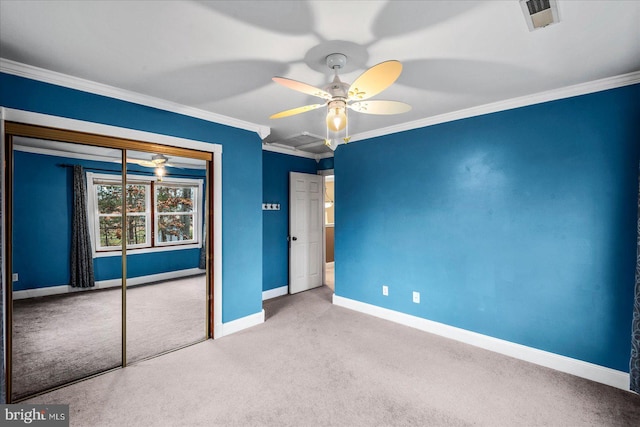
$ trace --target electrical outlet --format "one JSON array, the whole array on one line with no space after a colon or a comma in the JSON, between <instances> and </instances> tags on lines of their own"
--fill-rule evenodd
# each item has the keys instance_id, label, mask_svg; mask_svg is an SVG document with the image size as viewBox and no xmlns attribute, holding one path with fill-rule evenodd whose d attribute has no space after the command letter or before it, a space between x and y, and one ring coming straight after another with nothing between
<instances>
[{"instance_id":1,"label":"electrical outlet","mask_svg":"<svg viewBox=\"0 0 640 427\"><path fill-rule=\"evenodd\" d=\"M413 302L419 304L420 302L420 293L415 291L413 291Z\"/></svg>"},{"instance_id":2,"label":"electrical outlet","mask_svg":"<svg viewBox=\"0 0 640 427\"><path fill-rule=\"evenodd\" d=\"M388 286L387 285L383 285L382 288L382 292L383 296L388 296L389 292Z\"/></svg>"},{"instance_id":3,"label":"electrical outlet","mask_svg":"<svg viewBox=\"0 0 640 427\"><path fill-rule=\"evenodd\" d=\"M12 280L13 282L17 282L19 279L18 273L13 273L12 276Z\"/></svg>"}]
</instances>

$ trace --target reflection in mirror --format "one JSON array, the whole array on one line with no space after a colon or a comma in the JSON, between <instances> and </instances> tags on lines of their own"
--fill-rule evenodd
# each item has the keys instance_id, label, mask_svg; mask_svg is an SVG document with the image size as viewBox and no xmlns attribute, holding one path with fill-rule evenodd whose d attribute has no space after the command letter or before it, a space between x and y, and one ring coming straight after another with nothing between
<instances>
[{"instance_id":1,"label":"reflection in mirror","mask_svg":"<svg viewBox=\"0 0 640 427\"><path fill-rule=\"evenodd\" d=\"M207 301L207 287L205 257L206 240L204 231L206 206L205 190L206 174L206 161L155 153L127 151L127 225L124 233L127 237L127 359L129 363L188 345L206 339Z\"/></svg>"},{"instance_id":2,"label":"reflection in mirror","mask_svg":"<svg viewBox=\"0 0 640 427\"><path fill-rule=\"evenodd\" d=\"M119 178L121 171L121 151L84 145L14 137L12 269L13 283L11 398L15 400L122 365L121 257L117 254L108 258L98 258L97 247L117 248L121 233L117 232L122 203L115 190L109 195L107 190L101 191L101 212L91 223L88 208L95 205L95 195L88 191L87 179L92 173ZM104 230L105 241L96 241L97 229Z\"/></svg>"}]
</instances>

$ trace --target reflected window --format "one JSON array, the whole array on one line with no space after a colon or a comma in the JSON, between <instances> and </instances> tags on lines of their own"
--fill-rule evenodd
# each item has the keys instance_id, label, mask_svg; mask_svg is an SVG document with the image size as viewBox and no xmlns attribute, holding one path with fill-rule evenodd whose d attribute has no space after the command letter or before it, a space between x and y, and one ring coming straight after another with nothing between
<instances>
[{"instance_id":1,"label":"reflected window","mask_svg":"<svg viewBox=\"0 0 640 427\"><path fill-rule=\"evenodd\" d=\"M168 185L164 183L155 186L155 195L157 242L158 245L166 245L176 243L196 242L195 238L196 234L194 230L198 190L196 186L177 185L173 186Z\"/></svg>"},{"instance_id":2,"label":"reflected window","mask_svg":"<svg viewBox=\"0 0 640 427\"><path fill-rule=\"evenodd\" d=\"M109 181L94 180L93 185L96 202L96 209L95 216L97 221L96 234L97 250L119 250L122 244L123 232L127 237L127 248L151 247L149 227L151 215L150 200L150 183L127 184L127 225L123 231L122 224L122 214L121 210L122 190L121 184Z\"/></svg>"},{"instance_id":3,"label":"reflected window","mask_svg":"<svg viewBox=\"0 0 640 427\"><path fill-rule=\"evenodd\" d=\"M161 182L149 177L128 176L126 201L127 207L127 223L123 230L120 202L122 195L122 186L119 176L87 172L88 190L90 194L89 213L89 223L93 225L92 240L96 253L121 250L122 239L126 236L128 249L138 249L193 244L201 245L202 209L199 205L202 201L201 197L203 184L203 180L164 177Z\"/></svg>"}]
</instances>

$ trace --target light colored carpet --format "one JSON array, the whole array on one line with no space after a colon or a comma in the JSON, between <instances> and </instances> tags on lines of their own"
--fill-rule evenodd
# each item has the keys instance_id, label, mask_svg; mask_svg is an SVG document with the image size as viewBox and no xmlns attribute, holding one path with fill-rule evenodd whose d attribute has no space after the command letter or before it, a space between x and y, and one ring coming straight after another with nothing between
<instances>
[{"instance_id":1,"label":"light colored carpet","mask_svg":"<svg viewBox=\"0 0 640 427\"><path fill-rule=\"evenodd\" d=\"M46 297L14 301L13 374L12 394L14 399L29 395L58 385L121 365L121 290L116 288ZM130 362L205 339L206 333L206 276L195 276L150 285L130 287L127 294L127 357Z\"/></svg>"},{"instance_id":2,"label":"light colored carpet","mask_svg":"<svg viewBox=\"0 0 640 427\"><path fill-rule=\"evenodd\" d=\"M71 426L385 426L389 425L408 426L635 426L640 418L640 396L575 377L335 306L330 303L331 292L326 286L314 290L265 301L266 323L215 341L211 340L31 399L29 403L70 403Z\"/></svg>"}]
</instances>

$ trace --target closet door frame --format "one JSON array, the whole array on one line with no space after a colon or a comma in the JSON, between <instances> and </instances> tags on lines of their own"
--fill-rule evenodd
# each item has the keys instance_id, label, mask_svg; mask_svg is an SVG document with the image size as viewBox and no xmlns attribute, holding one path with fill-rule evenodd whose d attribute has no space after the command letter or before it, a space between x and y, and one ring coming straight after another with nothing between
<instances>
[{"instance_id":1,"label":"closet door frame","mask_svg":"<svg viewBox=\"0 0 640 427\"><path fill-rule=\"evenodd\" d=\"M221 281L222 275L221 202L222 198L221 175L221 158L222 150L220 145L140 131L5 108L0 108L1 159L4 165L2 185L2 211L4 218L2 225L2 261L4 301L4 365L6 402L11 403L13 312L12 270L8 267L12 265L13 177L13 136L19 136L118 149L122 150L122 165L126 168L126 150L142 151L207 161L206 178L207 209L204 219L206 223L206 276L207 286L206 317L205 321L206 339L218 337L222 322L222 296ZM122 256L122 367L127 366L126 351L126 247L123 242ZM122 173L123 181L126 184L126 174ZM68 384L86 379L82 378Z\"/></svg>"}]
</instances>

